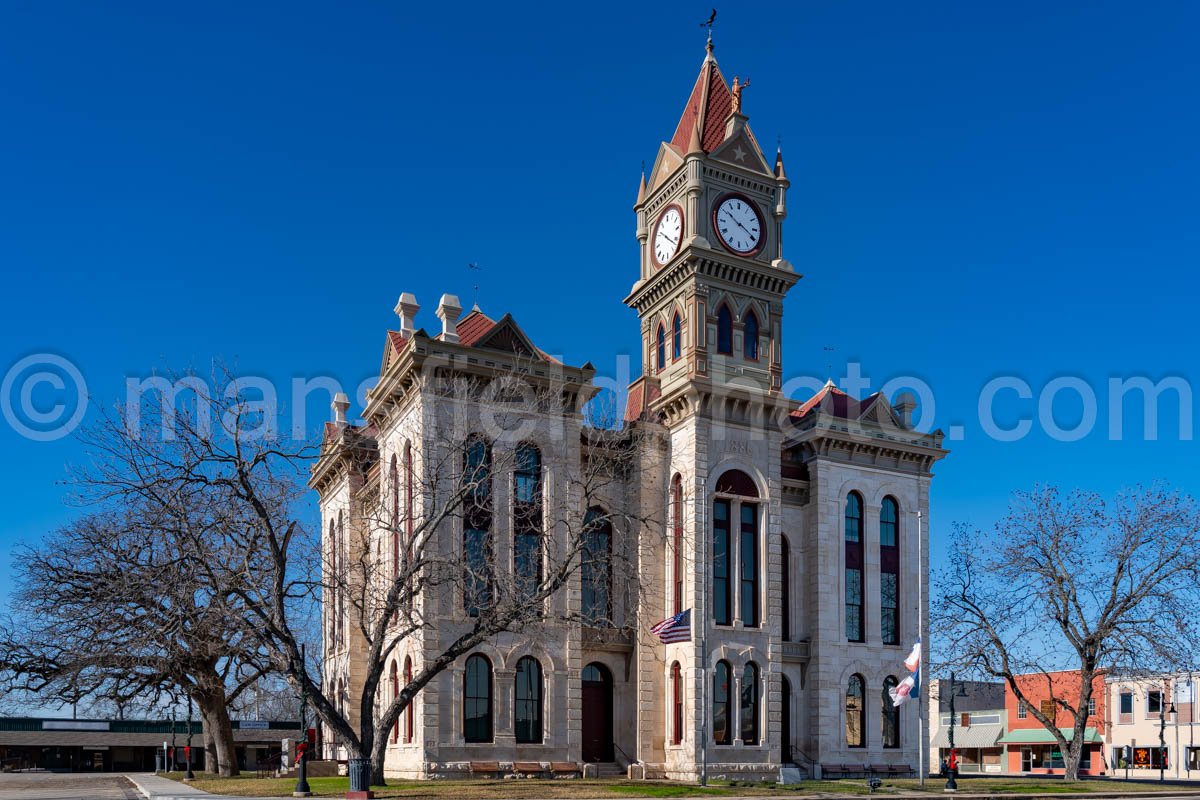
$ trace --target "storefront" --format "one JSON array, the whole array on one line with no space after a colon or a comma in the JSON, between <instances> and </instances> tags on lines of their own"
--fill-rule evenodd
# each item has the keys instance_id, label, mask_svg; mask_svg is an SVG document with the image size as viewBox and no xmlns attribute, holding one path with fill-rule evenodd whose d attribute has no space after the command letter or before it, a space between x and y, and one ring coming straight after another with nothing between
<instances>
[{"instance_id":1,"label":"storefront","mask_svg":"<svg viewBox=\"0 0 1200 800\"><path fill-rule=\"evenodd\" d=\"M1030 774L1062 774L1065 770L1065 761L1062 750L1056 739L1049 730L1026 728L1011 731L999 739L998 744L1004 745L1008 753L1008 772ZM1103 750L1103 744L1096 728L1089 727L1085 729L1083 749L1080 760L1079 775L1103 775L1107 773ZM1068 743L1073 739L1074 729L1059 728Z\"/></svg>"},{"instance_id":2,"label":"storefront","mask_svg":"<svg viewBox=\"0 0 1200 800\"><path fill-rule=\"evenodd\" d=\"M0 717L0 767L7 769L39 768L53 771L92 772L153 771L162 767L164 751L173 768L182 769L186 762L185 749L188 742L188 722L179 720L74 720ZM298 721L233 721L234 739L240 770L253 770L258 762L279 754L283 739L297 740L300 732ZM202 726L197 720L191 724L193 768L202 769L204 763Z\"/></svg>"}]
</instances>

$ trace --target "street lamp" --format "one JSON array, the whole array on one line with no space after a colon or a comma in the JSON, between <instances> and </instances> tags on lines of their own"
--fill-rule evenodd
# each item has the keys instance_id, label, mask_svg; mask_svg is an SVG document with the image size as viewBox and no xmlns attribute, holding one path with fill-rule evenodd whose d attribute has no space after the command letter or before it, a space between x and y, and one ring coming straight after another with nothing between
<instances>
[{"instance_id":1,"label":"street lamp","mask_svg":"<svg viewBox=\"0 0 1200 800\"><path fill-rule=\"evenodd\" d=\"M956 782L957 764L954 735L955 721L955 697L966 697L965 687L960 685L957 694L955 690L955 673L951 671L949 680L950 716L948 735L950 754L947 779L945 791L956 791L958 787Z\"/></svg>"},{"instance_id":2,"label":"street lamp","mask_svg":"<svg viewBox=\"0 0 1200 800\"><path fill-rule=\"evenodd\" d=\"M1169 709L1164 709L1163 703L1160 700L1160 750L1159 754L1160 768L1160 782L1164 781L1166 753L1165 744L1165 730L1166 718L1168 714L1172 717L1172 724L1174 724L1174 717L1177 712L1172 699Z\"/></svg>"},{"instance_id":3,"label":"street lamp","mask_svg":"<svg viewBox=\"0 0 1200 800\"><path fill-rule=\"evenodd\" d=\"M308 740L306 718L307 708L306 685L303 679L307 676L306 667L306 647L303 642L301 646L300 717L301 740L298 746L299 754L297 768L297 784L293 793L293 797L310 797L312 793L307 780Z\"/></svg>"},{"instance_id":4,"label":"street lamp","mask_svg":"<svg viewBox=\"0 0 1200 800\"><path fill-rule=\"evenodd\" d=\"M186 771L184 779L185 782L193 781L195 777L192 768L192 732L193 702L191 694L189 690L188 697L187 743L185 747L186 767Z\"/></svg>"}]
</instances>

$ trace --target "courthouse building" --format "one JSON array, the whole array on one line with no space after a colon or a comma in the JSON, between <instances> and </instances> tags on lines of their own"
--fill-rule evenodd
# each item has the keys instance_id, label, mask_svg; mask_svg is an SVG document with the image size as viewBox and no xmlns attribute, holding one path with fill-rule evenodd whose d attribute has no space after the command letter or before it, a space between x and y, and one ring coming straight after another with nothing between
<instances>
[{"instance_id":1,"label":"courthouse building","mask_svg":"<svg viewBox=\"0 0 1200 800\"><path fill-rule=\"evenodd\" d=\"M789 183L781 153L768 161L748 125L739 82L727 83L709 45L690 95L681 86L682 116L639 186L634 211L641 258L627 267L633 285L624 302L637 314L643 373L629 388L623 423L610 437L638 450L632 467L595 504L609 519L642 519L636 526L615 522L602 533L613 552L636 553L631 572L580 569L551 607L544 624L490 640L463 656L420 691L387 747L386 774L411 777L463 774L470 762L596 762L600 770L695 780L700 776L776 778L784 764L816 776L822 764L916 768L922 732L916 702L894 708L887 691L906 675L902 662L917 636L926 573L931 469L944 454L941 433L915 430L913 396L852 398L829 382L811 397L792 399L783 393L785 303L800 318L806 299L783 240ZM592 395L593 367L560 364L537 346L510 315L462 309L454 295L443 295L431 333L421 326L417 299L406 293L398 303L399 329L385 333L380 379L354 424L341 401L310 483L320 495L326 566L391 552L377 507L394 502L408 521L430 512L427 495L411 487L431 485L452 441L447 400L423 376L435 361L483 382L519 371L535 382L551 375L581 401ZM522 569L543 529L526 514L533 492L550 536L557 510L578 500L561 476L588 458L585 416L574 407L545 413L520 444L487 441L481 429L467 448L469 464L507 448L515 451L513 474L496 474L486 521L460 516L444 520L437 535L466 561L485 558L497 573ZM367 655L344 599L325 593L325 681L353 719ZM470 624L473 599L432 589L415 602L437 624L400 643L385 674L409 676ZM663 643L649 628L666 617L690 610L687 640Z\"/></svg>"}]
</instances>

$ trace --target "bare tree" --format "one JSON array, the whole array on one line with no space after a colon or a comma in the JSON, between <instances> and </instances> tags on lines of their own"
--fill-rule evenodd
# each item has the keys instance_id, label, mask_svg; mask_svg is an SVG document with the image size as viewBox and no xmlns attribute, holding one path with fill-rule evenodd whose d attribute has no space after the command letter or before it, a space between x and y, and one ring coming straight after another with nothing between
<instances>
[{"instance_id":1,"label":"bare tree","mask_svg":"<svg viewBox=\"0 0 1200 800\"><path fill-rule=\"evenodd\" d=\"M212 758L209 770L234 776L238 769L227 706L264 671L265 660L257 642L243 632L239 610L228 595L204 585L194 565L205 555L195 550L193 540L181 534L181 503L166 509L135 506L94 511L47 537L40 545L20 548L17 553L17 584L12 603L16 616L0 628L0 677L7 688L34 696L44 703L85 700L113 707L122 718L127 707L152 704L155 697L181 690L194 697L205 725L206 755ZM188 509L188 521L195 521L195 508Z\"/></svg>"},{"instance_id":2,"label":"bare tree","mask_svg":"<svg viewBox=\"0 0 1200 800\"><path fill-rule=\"evenodd\" d=\"M1149 672L1193 662L1198 642L1192 619L1200 597L1200 515L1194 500L1162 486L1126 491L1108 503L1093 493L1076 491L1064 496L1052 486L1021 494L990 536L960 526L952 543L950 565L937 581L932 625L946 653L944 662L1003 679L1026 708L1054 737L1064 756L1066 779L1077 780L1094 680L1100 671ZM1028 697L1034 687L1045 688L1052 705L1046 710ZM1078 670L1071 680L1054 674L1057 670ZM1070 735L1064 735L1058 723L1068 720ZM1031 673L1043 676L1038 680L1017 677Z\"/></svg>"}]
</instances>

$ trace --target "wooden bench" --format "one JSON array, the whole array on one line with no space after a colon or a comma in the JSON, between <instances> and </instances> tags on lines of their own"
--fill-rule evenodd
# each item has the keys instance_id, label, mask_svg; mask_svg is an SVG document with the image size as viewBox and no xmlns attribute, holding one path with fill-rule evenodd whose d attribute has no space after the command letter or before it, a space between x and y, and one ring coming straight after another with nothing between
<instances>
[{"instance_id":1,"label":"wooden bench","mask_svg":"<svg viewBox=\"0 0 1200 800\"><path fill-rule=\"evenodd\" d=\"M513 764L513 772L518 775L527 777L530 776L540 776L546 771L540 762L516 761Z\"/></svg>"},{"instance_id":2,"label":"wooden bench","mask_svg":"<svg viewBox=\"0 0 1200 800\"><path fill-rule=\"evenodd\" d=\"M569 776L579 776L582 772L581 766L574 762L568 762L556 761L550 763L550 771L552 775L556 777Z\"/></svg>"},{"instance_id":3,"label":"wooden bench","mask_svg":"<svg viewBox=\"0 0 1200 800\"><path fill-rule=\"evenodd\" d=\"M861 765L849 764L841 763L843 764L821 764L822 774L823 779L833 779L859 777L866 777L870 770Z\"/></svg>"},{"instance_id":4,"label":"wooden bench","mask_svg":"<svg viewBox=\"0 0 1200 800\"><path fill-rule=\"evenodd\" d=\"M471 761L469 764L469 770L472 775L478 775L490 777L500 777L502 772L498 761Z\"/></svg>"}]
</instances>

